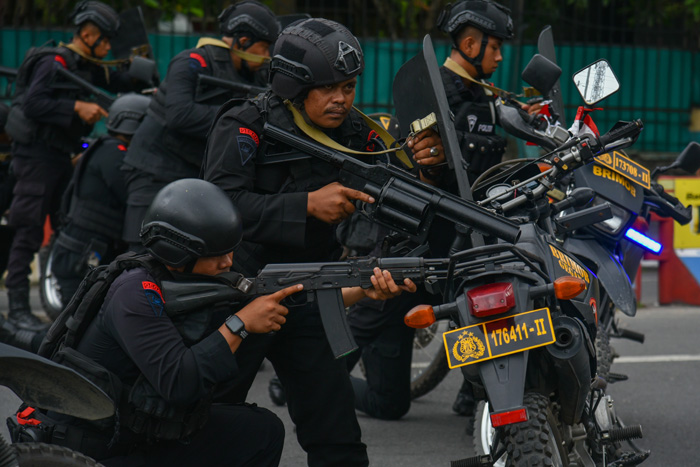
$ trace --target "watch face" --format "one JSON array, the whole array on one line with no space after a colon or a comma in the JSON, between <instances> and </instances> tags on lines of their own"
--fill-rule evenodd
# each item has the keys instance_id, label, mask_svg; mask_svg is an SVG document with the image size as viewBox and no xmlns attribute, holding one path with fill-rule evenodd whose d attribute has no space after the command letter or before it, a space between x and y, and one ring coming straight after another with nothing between
<instances>
[{"instance_id":1,"label":"watch face","mask_svg":"<svg viewBox=\"0 0 700 467\"><path fill-rule=\"evenodd\" d=\"M248 334L245 330L244 324L240 318L235 315L227 318L226 325L232 333L239 336L244 338Z\"/></svg>"}]
</instances>

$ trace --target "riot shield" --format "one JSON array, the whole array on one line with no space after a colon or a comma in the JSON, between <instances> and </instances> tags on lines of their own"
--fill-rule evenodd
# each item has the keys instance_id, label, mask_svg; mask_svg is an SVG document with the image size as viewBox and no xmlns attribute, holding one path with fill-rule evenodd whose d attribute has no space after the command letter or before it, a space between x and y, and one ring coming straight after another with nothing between
<instances>
[{"instance_id":1,"label":"riot shield","mask_svg":"<svg viewBox=\"0 0 700 467\"><path fill-rule=\"evenodd\" d=\"M473 200L470 184L467 175L467 161L462 157L453 121L454 117L450 110L440 74L439 68L430 36L426 35L423 41L423 50L414 57L401 66L394 79L393 86L393 94L396 113L400 126L402 136L407 136L413 122L434 115L437 121L437 125L442 141L448 166L455 174L460 196L464 199Z\"/></svg>"},{"instance_id":2,"label":"riot shield","mask_svg":"<svg viewBox=\"0 0 700 467\"><path fill-rule=\"evenodd\" d=\"M69 368L34 354L0 342L0 386L7 386L24 402L31 406L90 420L96 420L108 417L114 414L115 402L97 386L79 373Z\"/></svg>"},{"instance_id":3,"label":"riot shield","mask_svg":"<svg viewBox=\"0 0 700 467\"><path fill-rule=\"evenodd\" d=\"M552 30L552 26L546 26L541 32L538 39L538 50L540 54L555 64L557 64ZM563 100L561 92L560 80L557 81L550 91L549 96L552 100L552 104L562 126L566 128L565 116Z\"/></svg>"}]
</instances>

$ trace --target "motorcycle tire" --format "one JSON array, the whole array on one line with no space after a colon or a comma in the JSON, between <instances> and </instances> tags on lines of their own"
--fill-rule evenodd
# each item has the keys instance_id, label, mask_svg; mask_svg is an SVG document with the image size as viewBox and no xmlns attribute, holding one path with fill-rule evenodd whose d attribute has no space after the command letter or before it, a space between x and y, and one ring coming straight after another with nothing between
<instances>
[{"instance_id":1,"label":"motorcycle tire","mask_svg":"<svg viewBox=\"0 0 700 467\"><path fill-rule=\"evenodd\" d=\"M545 396L535 393L528 393L524 395L523 404L527 409L528 421L505 426L504 431L505 454L499 459L494 459L494 466L550 466L559 467L568 466L568 454L562 443L562 438L549 399ZM476 410L473 436L474 448L478 456L490 454L490 449L495 433L490 421L488 403L480 401Z\"/></svg>"},{"instance_id":2,"label":"motorcycle tire","mask_svg":"<svg viewBox=\"0 0 700 467\"><path fill-rule=\"evenodd\" d=\"M433 390L446 376L450 369L448 365L447 357L443 345L442 334L448 330L449 324L447 320L441 320L424 329L416 329L413 345L413 353L411 369L411 399L415 399L424 395Z\"/></svg>"},{"instance_id":3,"label":"motorcycle tire","mask_svg":"<svg viewBox=\"0 0 700 467\"><path fill-rule=\"evenodd\" d=\"M614 357L614 351L610 343L610 337L607 331L599 327L595 341L597 361L597 375L608 382L611 367Z\"/></svg>"},{"instance_id":4,"label":"motorcycle tire","mask_svg":"<svg viewBox=\"0 0 700 467\"><path fill-rule=\"evenodd\" d=\"M53 253L53 246L55 242L55 236L50 239L49 244L41 248L39 252L39 264L40 268L39 287L39 294L42 306L49 318L53 321L59 316L64 306L58 283L52 271Z\"/></svg>"},{"instance_id":5,"label":"motorcycle tire","mask_svg":"<svg viewBox=\"0 0 700 467\"><path fill-rule=\"evenodd\" d=\"M12 445L15 451L18 464L19 467L67 467L82 466L97 467L102 465L93 459L78 452L65 447L51 444L41 443L17 443Z\"/></svg>"}]
</instances>

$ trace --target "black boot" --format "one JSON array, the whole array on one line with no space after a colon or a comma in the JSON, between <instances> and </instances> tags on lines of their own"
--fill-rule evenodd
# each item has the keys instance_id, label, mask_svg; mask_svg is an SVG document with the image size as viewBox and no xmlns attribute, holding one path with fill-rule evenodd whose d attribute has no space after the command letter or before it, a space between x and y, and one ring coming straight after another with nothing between
<instances>
[{"instance_id":1,"label":"black boot","mask_svg":"<svg viewBox=\"0 0 700 467\"><path fill-rule=\"evenodd\" d=\"M24 289L14 289L8 290L8 300L9 304L8 321L19 329L37 332L46 330L50 325L42 322L39 318L32 314L29 302L29 288Z\"/></svg>"},{"instance_id":2,"label":"black boot","mask_svg":"<svg viewBox=\"0 0 700 467\"><path fill-rule=\"evenodd\" d=\"M277 376L274 376L269 383L269 394L272 401L275 405L280 406L284 406L286 403L286 396L284 391L284 387L282 386L281 382Z\"/></svg>"},{"instance_id":3,"label":"black boot","mask_svg":"<svg viewBox=\"0 0 700 467\"><path fill-rule=\"evenodd\" d=\"M38 345L40 341L36 343L38 334L37 332L19 329L5 318L1 313L0 315L0 342L14 346L26 351L36 352L38 349Z\"/></svg>"},{"instance_id":4,"label":"black boot","mask_svg":"<svg viewBox=\"0 0 700 467\"><path fill-rule=\"evenodd\" d=\"M453 402L452 410L458 414L464 416L471 416L474 414L475 404L471 383L465 379L458 393L454 403Z\"/></svg>"}]
</instances>

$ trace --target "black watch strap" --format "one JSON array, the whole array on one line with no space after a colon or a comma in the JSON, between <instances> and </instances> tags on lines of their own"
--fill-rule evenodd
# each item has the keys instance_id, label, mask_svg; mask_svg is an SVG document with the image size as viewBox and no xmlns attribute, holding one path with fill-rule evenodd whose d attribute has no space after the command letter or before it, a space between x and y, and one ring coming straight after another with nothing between
<instances>
[{"instance_id":1,"label":"black watch strap","mask_svg":"<svg viewBox=\"0 0 700 467\"><path fill-rule=\"evenodd\" d=\"M236 315L231 315L225 322L226 327L235 335L239 336L241 339L245 339L249 334L246 330L243 321Z\"/></svg>"}]
</instances>

